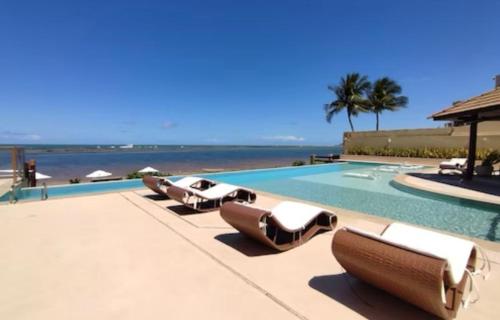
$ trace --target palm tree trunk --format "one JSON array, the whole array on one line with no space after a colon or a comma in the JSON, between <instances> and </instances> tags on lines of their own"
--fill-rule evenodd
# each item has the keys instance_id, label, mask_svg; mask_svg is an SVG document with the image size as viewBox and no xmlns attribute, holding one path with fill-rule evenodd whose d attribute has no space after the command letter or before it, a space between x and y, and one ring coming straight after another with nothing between
<instances>
[{"instance_id":1,"label":"palm tree trunk","mask_svg":"<svg viewBox=\"0 0 500 320\"><path fill-rule=\"evenodd\" d=\"M351 117L351 113L348 112L348 119L351 129L352 133L353 132L355 131L353 125Z\"/></svg>"},{"instance_id":2,"label":"palm tree trunk","mask_svg":"<svg viewBox=\"0 0 500 320\"><path fill-rule=\"evenodd\" d=\"M376 131L379 131L379 114L380 113L376 112Z\"/></svg>"}]
</instances>

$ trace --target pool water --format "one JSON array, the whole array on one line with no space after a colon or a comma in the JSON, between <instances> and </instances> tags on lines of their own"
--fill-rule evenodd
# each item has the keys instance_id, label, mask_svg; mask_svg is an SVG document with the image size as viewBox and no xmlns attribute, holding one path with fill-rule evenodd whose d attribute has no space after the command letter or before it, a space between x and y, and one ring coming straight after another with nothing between
<instances>
[{"instance_id":1,"label":"pool water","mask_svg":"<svg viewBox=\"0 0 500 320\"><path fill-rule=\"evenodd\" d=\"M96 193L100 193L117 191L143 188L144 186L141 179L133 179L129 180L115 181L106 182L73 184L48 187L48 198L59 197L63 197L79 195L84 195ZM41 199L42 187L36 187L32 188L24 188L16 193L16 198L19 200L32 200ZM5 201L9 201L9 194L7 193L0 197L0 202Z\"/></svg>"},{"instance_id":2,"label":"pool water","mask_svg":"<svg viewBox=\"0 0 500 320\"><path fill-rule=\"evenodd\" d=\"M354 163L328 165L267 171L218 174L209 177L218 181L241 185L268 192L361 212L369 214L439 229L493 241L500 241L500 206L483 204L476 202L417 191L391 182L396 173L376 170L380 164ZM375 176L375 180L344 176L346 172L371 174Z\"/></svg>"},{"instance_id":3,"label":"pool water","mask_svg":"<svg viewBox=\"0 0 500 320\"><path fill-rule=\"evenodd\" d=\"M418 191L391 182L396 173L379 171L382 164L349 162L333 164L272 169L264 169L199 175L214 180L243 186L280 195L292 197L401 221L430 227L493 241L500 241L500 205L491 205ZM143 184L140 179L48 187L49 198L142 188ZM40 199L40 188L27 188L20 191L17 197L21 199ZM373 180L357 177L344 176L345 173L357 173L373 175ZM8 201L8 195L4 195L0 201ZM181 177L172 177L173 181Z\"/></svg>"}]
</instances>

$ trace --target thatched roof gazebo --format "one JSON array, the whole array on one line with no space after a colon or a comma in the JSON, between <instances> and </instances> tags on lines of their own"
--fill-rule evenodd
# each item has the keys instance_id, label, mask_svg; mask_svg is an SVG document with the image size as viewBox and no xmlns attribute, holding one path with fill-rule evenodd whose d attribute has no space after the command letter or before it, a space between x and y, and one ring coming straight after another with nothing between
<instances>
[{"instance_id":1,"label":"thatched roof gazebo","mask_svg":"<svg viewBox=\"0 0 500 320\"><path fill-rule=\"evenodd\" d=\"M495 87L494 89L483 94L466 100L457 102L445 109L431 115L432 120L443 120L456 122L470 125L468 155L467 168L465 178L470 180L473 176L476 156L477 128L477 124L483 121L500 120L500 75L497 75L495 79Z\"/></svg>"}]
</instances>

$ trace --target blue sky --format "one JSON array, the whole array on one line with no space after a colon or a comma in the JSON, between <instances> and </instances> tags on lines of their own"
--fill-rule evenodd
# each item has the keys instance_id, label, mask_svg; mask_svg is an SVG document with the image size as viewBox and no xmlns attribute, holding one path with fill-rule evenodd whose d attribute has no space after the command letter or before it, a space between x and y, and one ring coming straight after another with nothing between
<instances>
[{"instance_id":1,"label":"blue sky","mask_svg":"<svg viewBox=\"0 0 500 320\"><path fill-rule=\"evenodd\" d=\"M371 80L388 75L399 82L410 101L408 108L399 112L382 114L381 129L429 127L443 125L426 119L429 114L454 102L493 88L493 76L500 73L500 1L185 1L42 1L4 2L0 14L0 143L51 143L240 144L310 144L329 145L339 143L348 126L345 114L339 114L330 125L324 120L323 105L335 97L325 87L337 83L346 72L358 72L368 75ZM376 124L374 114L364 114L354 120L356 130L372 130Z\"/></svg>"}]
</instances>

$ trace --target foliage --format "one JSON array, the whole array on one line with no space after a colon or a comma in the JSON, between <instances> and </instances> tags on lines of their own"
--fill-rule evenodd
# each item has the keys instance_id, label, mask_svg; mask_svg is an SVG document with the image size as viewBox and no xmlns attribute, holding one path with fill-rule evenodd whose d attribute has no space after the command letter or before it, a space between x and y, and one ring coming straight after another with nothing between
<instances>
[{"instance_id":1,"label":"foliage","mask_svg":"<svg viewBox=\"0 0 500 320\"><path fill-rule=\"evenodd\" d=\"M151 176L169 176L172 174L168 173L155 172L149 173L141 173L137 171L134 171L134 172L127 174L127 179L138 179L148 175Z\"/></svg>"},{"instance_id":2,"label":"foliage","mask_svg":"<svg viewBox=\"0 0 500 320\"><path fill-rule=\"evenodd\" d=\"M292 165L293 166L302 166L306 164L305 161L299 160L297 160L293 162Z\"/></svg>"},{"instance_id":3,"label":"foliage","mask_svg":"<svg viewBox=\"0 0 500 320\"><path fill-rule=\"evenodd\" d=\"M463 158L467 157L468 148L450 148L428 147L380 147L358 146L352 146L343 151L347 154L356 155L388 156L399 157L433 158L449 159L452 158ZM491 149L478 149L476 152L476 157L479 161L485 159L489 154L494 153Z\"/></svg>"},{"instance_id":4,"label":"foliage","mask_svg":"<svg viewBox=\"0 0 500 320\"><path fill-rule=\"evenodd\" d=\"M408 98L406 96L402 96L398 95L402 92L401 86L391 79L387 77L382 77L384 78L379 79L374 82L373 87L368 94L368 106L370 111L376 114L376 130L379 131L379 114L385 111L395 111L401 108L406 106L408 102Z\"/></svg>"},{"instance_id":5,"label":"foliage","mask_svg":"<svg viewBox=\"0 0 500 320\"><path fill-rule=\"evenodd\" d=\"M81 179L79 177L76 177L71 179L69 181L70 184L76 184L80 183Z\"/></svg>"},{"instance_id":6,"label":"foliage","mask_svg":"<svg viewBox=\"0 0 500 320\"><path fill-rule=\"evenodd\" d=\"M334 87L332 86L328 86L329 90L335 93L337 99L328 104L324 105L324 110L326 115L326 119L330 124L333 115L337 114L344 109L346 109L351 131L354 131L354 128L351 117L356 116L361 112L367 112L368 104L365 95L370 89L371 85L366 76L362 76L358 73L351 73L341 78L340 84Z\"/></svg>"},{"instance_id":7,"label":"foliage","mask_svg":"<svg viewBox=\"0 0 500 320\"><path fill-rule=\"evenodd\" d=\"M488 167L492 166L497 163L500 163L500 153L498 150L494 150L490 152L484 157L484 158L482 162L482 166L486 166Z\"/></svg>"}]
</instances>

